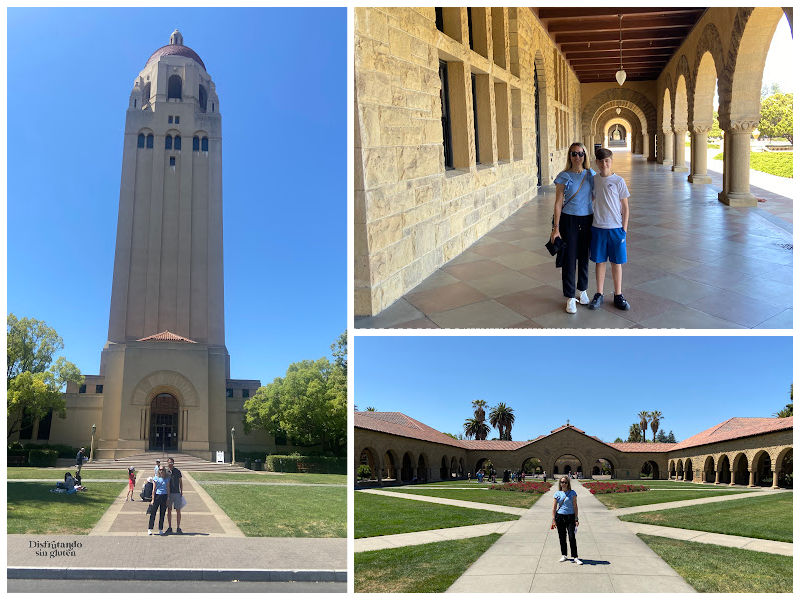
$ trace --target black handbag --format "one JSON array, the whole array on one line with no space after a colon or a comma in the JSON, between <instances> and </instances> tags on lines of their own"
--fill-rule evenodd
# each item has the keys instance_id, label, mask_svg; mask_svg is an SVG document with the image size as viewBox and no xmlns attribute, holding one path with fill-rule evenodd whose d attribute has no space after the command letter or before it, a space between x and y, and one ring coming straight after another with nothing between
<instances>
[{"instance_id":1,"label":"black handbag","mask_svg":"<svg viewBox=\"0 0 800 600\"><path fill-rule=\"evenodd\" d=\"M155 508L154 504L149 504L146 511L146 514L152 514L155 512Z\"/></svg>"}]
</instances>

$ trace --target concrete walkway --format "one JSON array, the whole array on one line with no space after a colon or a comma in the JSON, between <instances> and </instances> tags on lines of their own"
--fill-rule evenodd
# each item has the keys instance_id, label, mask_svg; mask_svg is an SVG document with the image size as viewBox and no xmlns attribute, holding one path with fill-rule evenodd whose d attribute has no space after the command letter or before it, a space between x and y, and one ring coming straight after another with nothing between
<instances>
[{"instance_id":1,"label":"concrete walkway","mask_svg":"<svg viewBox=\"0 0 800 600\"><path fill-rule=\"evenodd\" d=\"M405 546L410 546L459 539L464 539L483 536L495 533L505 534L515 521L504 521L502 522L422 531L354 539L354 552L361 552L375 550L381 550Z\"/></svg>"},{"instance_id":2,"label":"concrete walkway","mask_svg":"<svg viewBox=\"0 0 800 600\"><path fill-rule=\"evenodd\" d=\"M571 562L559 562L560 552L557 531L550 529L554 488L541 499L490 548L449 588L448 592L496 593L509 592L586 592L590 593L619 592L651 593L655 591L667 593L694 592L692 588L665 562L631 531L625 527L595 498L579 483L575 488L578 495L580 524L577 534L578 552L584 563L581 567Z\"/></svg>"},{"instance_id":3,"label":"concrete walkway","mask_svg":"<svg viewBox=\"0 0 800 600\"><path fill-rule=\"evenodd\" d=\"M505 506L501 505L458 500L422 495L373 490L360 490L359 493L364 493L427 502L438 504L444 504L458 507L492 511L516 515L523 515L527 513L529 509Z\"/></svg>"},{"instance_id":4,"label":"concrete walkway","mask_svg":"<svg viewBox=\"0 0 800 600\"><path fill-rule=\"evenodd\" d=\"M793 544L791 543L732 535L713 533L687 529L660 526L628 522L622 522L632 533L640 533L700 543L739 548L755 551L788 556L793 556Z\"/></svg>"}]
</instances>

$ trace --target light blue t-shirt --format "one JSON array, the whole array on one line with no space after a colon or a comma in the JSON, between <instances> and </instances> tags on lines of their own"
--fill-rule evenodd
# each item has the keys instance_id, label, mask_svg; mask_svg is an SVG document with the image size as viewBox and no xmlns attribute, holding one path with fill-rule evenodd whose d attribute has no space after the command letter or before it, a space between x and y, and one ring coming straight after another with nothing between
<instances>
[{"instance_id":1,"label":"light blue t-shirt","mask_svg":"<svg viewBox=\"0 0 800 600\"><path fill-rule=\"evenodd\" d=\"M575 216L584 216L593 214L592 198L594 185L594 175L597 173L591 168L580 173L576 173L569 171L562 171L554 180L554 184L564 184L564 204L561 212ZM581 179L586 178L581 187ZM574 199L568 200L574 195ZM578 191L577 195L574 194Z\"/></svg>"},{"instance_id":2,"label":"light blue t-shirt","mask_svg":"<svg viewBox=\"0 0 800 600\"><path fill-rule=\"evenodd\" d=\"M168 493L167 489L169 478L153 477L153 482L155 486L155 494L166 494Z\"/></svg>"},{"instance_id":3,"label":"light blue t-shirt","mask_svg":"<svg viewBox=\"0 0 800 600\"><path fill-rule=\"evenodd\" d=\"M574 490L569 490L568 492L558 491L553 495L558 504L557 514L574 514L574 509L573 500L577 495Z\"/></svg>"}]
</instances>

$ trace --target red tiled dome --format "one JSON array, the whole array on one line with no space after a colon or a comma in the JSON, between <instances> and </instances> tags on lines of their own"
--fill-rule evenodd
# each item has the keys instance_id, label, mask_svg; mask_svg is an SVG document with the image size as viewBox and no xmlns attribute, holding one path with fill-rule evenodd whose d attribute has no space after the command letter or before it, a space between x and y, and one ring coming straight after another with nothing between
<instances>
[{"instance_id":1,"label":"red tiled dome","mask_svg":"<svg viewBox=\"0 0 800 600\"><path fill-rule=\"evenodd\" d=\"M174 55L187 57L199 63L205 71L206 68L203 62L197 53L187 46L176 44L168 44L158 49L151 55L146 63L145 67L153 61L157 61L160 57Z\"/></svg>"}]
</instances>

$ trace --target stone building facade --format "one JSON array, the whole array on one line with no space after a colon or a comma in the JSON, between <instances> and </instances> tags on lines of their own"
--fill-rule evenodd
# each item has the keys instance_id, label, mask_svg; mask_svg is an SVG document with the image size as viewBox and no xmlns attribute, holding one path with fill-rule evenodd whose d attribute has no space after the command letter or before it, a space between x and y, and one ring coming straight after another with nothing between
<instances>
[{"instance_id":1,"label":"stone building facade","mask_svg":"<svg viewBox=\"0 0 800 600\"><path fill-rule=\"evenodd\" d=\"M638 479L643 471L655 479L675 478L690 481L732 484L786 486L786 474L792 474L793 418L736 418L730 419L679 443L606 443L569 423L529 441L457 440L401 413L391 412L355 412L355 465L368 464L374 482L380 485L416 481L436 481L465 477L476 472L489 461L498 472L521 470L529 459L536 459L548 474L563 473L565 464L573 474L580 471L586 477L602 473L604 467L610 468L612 479Z\"/></svg>"},{"instance_id":2,"label":"stone building facade","mask_svg":"<svg viewBox=\"0 0 800 600\"><path fill-rule=\"evenodd\" d=\"M542 201L537 196L564 167L569 143L581 140L587 148L606 143L610 124L619 123L626 128L629 148L638 160L657 161L675 171L686 171L690 183L709 184L706 155L715 85L719 87L720 125L725 131L723 188L718 200L733 206L757 206L749 188L749 136L758 120L760 82L771 36L784 12L781 8L707 8L657 79L613 83L580 81L533 8L441 8L357 7L354 12L355 113L354 184L354 315L374 316L420 284L429 275L459 255L526 203ZM690 158L685 157L687 131L691 141Z\"/></svg>"},{"instance_id":3,"label":"stone building facade","mask_svg":"<svg viewBox=\"0 0 800 600\"><path fill-rule=\"evenodd\" d=\"M183 44L181 32L173 31L169 44L154 51L135 80L126 111L117 235L107 344L102 352L99 375L85 375L85 385L66 388L66 418L52 417L45 429L35 423L30 439L88 447L92 426L96 426L94 453L97 458L120 458L147 450L182 452L211 460L217 451L230 452L231 427L236 427L238 450L262 450L274 445L274 439L258 432L245 436L242 424L243 402L259 388L259 380L230 380L230 359L225 345L222 222L222 136L220 104L214 83L198 53Z\"/></svg>"}]
</instances>

